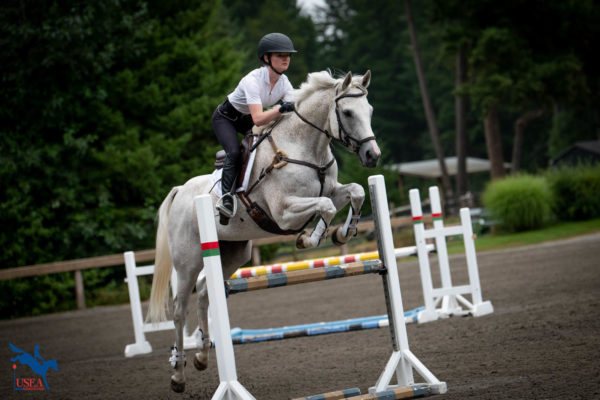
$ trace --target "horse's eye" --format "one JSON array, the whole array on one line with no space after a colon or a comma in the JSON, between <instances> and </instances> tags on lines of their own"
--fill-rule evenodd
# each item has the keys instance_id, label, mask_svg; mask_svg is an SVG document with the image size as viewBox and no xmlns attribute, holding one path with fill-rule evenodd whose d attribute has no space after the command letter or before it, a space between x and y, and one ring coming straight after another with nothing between
<instances>
[{"instance_id":1,"label":"horse's eye","mask_svg":"<svg viewBox=\"0 0 600 400\"><path fill-rule=\"evenodd\" d=\"M348 110L344 110L343 112L344 116L349 117L347 118L352 118L352 112Z\"/></svg>"}]
</instances>

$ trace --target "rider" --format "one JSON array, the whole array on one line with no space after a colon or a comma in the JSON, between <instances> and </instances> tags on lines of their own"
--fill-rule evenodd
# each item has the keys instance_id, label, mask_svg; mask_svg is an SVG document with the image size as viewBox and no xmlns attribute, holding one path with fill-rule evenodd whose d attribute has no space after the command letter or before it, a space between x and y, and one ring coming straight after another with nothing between
<instances>
[{"instance_id":1,"label":"rider","mask_svg":"<svg viewBox=\"0 0 600 400\"><path fill-rule=\"evenodd\" d=\"M294 103L285 100L290 100L289 95L293 88L288 79L283 73L288 69L290 62L290 55L296 51L289 37L280 33L270 33L261 38L258 45L258 57L265 65L250 72L241 80L236 88L215 111L212 118L213 129L219 142L227 153L222 173L221 186L223 194L216 207L224 218L231 218L234 214L234 198L232 192L236 178L242 162L237 132L244 134L250 130L253 124L259 126L264 125L278 118L282 113L294 111ZM281 104L267 110L263 108L272 106L281 101Z\"/></svg>"}]
</instances>

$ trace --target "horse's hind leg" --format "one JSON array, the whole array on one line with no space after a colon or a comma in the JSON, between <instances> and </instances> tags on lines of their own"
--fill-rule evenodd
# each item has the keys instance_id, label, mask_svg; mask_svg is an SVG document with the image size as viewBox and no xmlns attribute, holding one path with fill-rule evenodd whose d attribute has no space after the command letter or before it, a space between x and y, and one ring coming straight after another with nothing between
<instances>
[{"instance_id":1,"label":"horse's hind leg","mask_svg":"<svg viewBox=\"0 0 600 400\"><path fill-rule=\"evenodd\" d=\"M207 368L211 343L208 319L208 310L209 302L207 289L205 275L201 274L200 278L197 280L196 287L198 298L198 312L199 328L202 334L203 342L199 352L195 354L194 365L198 370L203 370ZM219 244L224 278L228 279L235 270L247 262L251 257L251 242L247 241L220 241Z\"/></svg>"},{"instance_id":2,"label":"horse's hind leg","mask_svg":"<svg viewBox=\"0 0 600 400\"><path fill-rule=\"evenodd\" d=\"M175 373L171 376L171 387L173 391L180 393L184 391L185 387L185 377L184 368L186 364L184 346L184 337L186 314L187 307L192 290L194 286L195 280L198 273L188 265L182 265L177 270L177 293L174 302L174 317L173 319L175 327L176 339L175 347L171 358L171 362L175 369Z\"/></svg>"},{"instance_id":3,"label":"horse's hind leg","mask_svg":"<svg viewBox=\"0 0 600 400\"><path fill-rule=\"evenodd\" d=\"M202 273L196 283L196 288L198 299L198 313L199 329L202 339L201 347L199 345L199 352L196 353L194 359L194 366L201 371L207 368L211 343L208 320L208 307L209 303L208 298L208 293L206 285L206 279L204 273Z\"/></svg>"}]
</instances>

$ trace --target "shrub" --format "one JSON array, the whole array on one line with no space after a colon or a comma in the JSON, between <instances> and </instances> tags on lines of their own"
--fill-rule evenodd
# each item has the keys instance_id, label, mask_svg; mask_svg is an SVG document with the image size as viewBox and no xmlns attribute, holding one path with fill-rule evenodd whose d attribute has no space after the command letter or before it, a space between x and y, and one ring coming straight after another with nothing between
<instances>
[{"instance_id":1,"label":"shrub","mask_svg":"<svg viewBox=\"0 0 600 400\"><path fill-rule=\"evenodd\" d=\"M555 199L554 210L557 217L563 220L582 220L596 218L600 217L600 164L593 165L585 164L581 164L576 167L564 167L552 170L548 172L547 176Z\"/></svg>"},{"instance_id":2,"label":"shrub","mask_svg":"<svg viewBox=\"0 0 600 400\"><path fill-rule=\"evenodd\" d=\"M540 228L552 218L552 205L553 201L552 192L547 180L543 177L539 177L528 175L519 175L492 182L486 187L483 196L483 202L494 220L498 221L500 229L508 231L522 231Z\"/></svg>"}]
</instances>

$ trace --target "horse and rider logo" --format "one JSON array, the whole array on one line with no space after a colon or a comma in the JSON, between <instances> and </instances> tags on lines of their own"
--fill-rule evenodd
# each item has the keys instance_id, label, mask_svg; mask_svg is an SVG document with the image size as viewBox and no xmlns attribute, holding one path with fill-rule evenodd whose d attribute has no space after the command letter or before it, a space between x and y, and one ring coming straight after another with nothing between
<instances>
[{"instance_id":1,"label":"horse and rider logo","mask_svg":"<svg viewBox=\"0 0 600 400\"><path fill-rule=\"evenodd\" d=\"M9 360L13 363L13 374L14 380L13 384L14 390L50 390L46 377L47 371L51 368L58 372L57 360L46 360L39 354L39 345L36 345L33 356L25 351L18 348L9 342L10 347L13 352L18 354ZM42 378L16 378L16 371L17 367L16 360L22 365L29 366L32 371Z\"/></svg>"}]
</instances>

